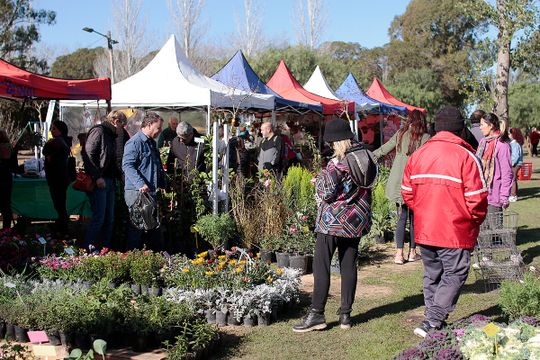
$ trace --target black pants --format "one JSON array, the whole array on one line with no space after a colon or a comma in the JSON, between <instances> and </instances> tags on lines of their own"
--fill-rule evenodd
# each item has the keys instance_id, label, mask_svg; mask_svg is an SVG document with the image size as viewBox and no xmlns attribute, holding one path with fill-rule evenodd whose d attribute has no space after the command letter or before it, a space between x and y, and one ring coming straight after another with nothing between
<instances>
[{"instance_id":1,"label":"black pants","mask_svg":"<svg viewBox=\"0 0 540 360\"><path fill-rule=\"evenodd\" d=\"M0 183L0 211L2 216L3 222L3 228L10 228L11 226L12 218L11 199L13 182L11 173L9 176L1 176Z\"/></svg>"},{"instance_id":2,"label":"black pants","mask_svg":"<svg viewBox=\"0 0 540 360\"><path fill-rule=\"evenodd\" d=\"M399 249L403 249L404 247L405 232L407 221L409 221L410 231L410 249L415 249L416 245L414 239L414 227L413 212L404 204L396 204L397 208L398 216L398 220L396 226L395 234L396 248Z\"/></svg>"},{"instance_id":3,"label":"black pants","mask_svg":"<svg viewBox=\"0 0 540 360\"><path fill-rule=\"evenodd\" d=\"M453 311L458 299L462 288L469 274L470 262L470 250L457 248L444 248L424 245L420 245L422 253L422 260L424 268L423 288L425 307L425 317L432 325L438 327L447 318L449 313Z\"/></svg>"},{"instance_id":4,"label":"black pants","mask_svg":"<svg viewBox=\"0 0 540 360\"><path fill-rule=\"evenodd\" d=\"M49 179L48 182L49 189L52 201L55 209L58 215L58 217L55 223L56 225L56 231L62 233L66 233L68 230L69 217L67 213L66 205L67 195L68 182L64 179Z\"/></svg>"},{"instance_id":5,"label":"black pants","mask_svg":"<svg viewBox=\"0 0 540 360\"><path fill-rule=\"evenodd\" d=\"M314 280L314 288L312 298L312 309L317 312L323 312L327 301L330 284L330 268L332 258L337 246L340 266L341 278L341 313L350 313L355 296L357 280L357 265L358 247L360 238L344 238L318 233L317 236L313 268Z\"/></svg>"}]
</instances>

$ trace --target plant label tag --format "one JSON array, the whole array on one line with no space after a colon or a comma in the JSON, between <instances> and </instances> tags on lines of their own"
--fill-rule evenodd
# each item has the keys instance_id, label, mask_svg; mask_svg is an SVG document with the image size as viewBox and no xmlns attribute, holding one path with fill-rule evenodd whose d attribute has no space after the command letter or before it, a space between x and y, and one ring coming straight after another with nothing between
<instances>
[{"instance_id":1,"label":"plant label tag","mask_svg":"<svg viewBox=\"0 0 540 360\"><path fill-rule=\"evenodd\" d=\"M36 357L45 358L50 358L48 357L55 359L57 358L56 350L55 346L51 345L33 345L33 352Z\"/></svg>"},{"instance_id":2,"label":"plant label tag","mask_svg":"<svg viewBox=\"0 0 540 360\"><path fill-rule=\"evenodd\" d=\"M489 323L483 327L483 331L490 337L495 337L500 330L500 328L496 325L493 323Z\"/></svg>"},{"instance_id":3,"label":"plant label tag","mask_svg":"<svg viewBox=\"0 0 540 360\"><path fill-rule=\"evenodd\" d=\"M45 332L46 331L28 331L28 337L32 343L44 343L49 342L49 340Z\"/></svg>"},{"instance_id":4,"label":"plant label tag","mask_svg":"<svg viewBox=\"0 0 540 360\"><path fill-rule=\"evenodd\" d=\"M39 237L38 240L41 245L45 245L46 244L46 240L42 237Z\"/></svg>"},{"instance_id":5,"label":"plant label tag","mask_svg":"<svg viewBox=\"0 0 540 360\"><path fill-rule=\"evenodd\" d=\"M68 248L64 248L66 249L64 250L66 254L70 255L74 255L75 254L74 250L70 247L66 247Z\"/></svg>"},{"instance_id":6,"label":"plant label tag","mask_svg":"<svg viewBox=\"0 0 540 360\"><path fill-rule=\"evenodd\" d=\"M8 282L4 283L4 286L8 288L14 288L17 286L13 283L11 282Z\"/></svg>"},{"instance_id":7,"label":"plant label tag","mask_svg":"<svg viewBox=\"0 0 540 360\"><path fill-rule=\"evenodd\" d=\"M163 254L165 257L165 258L169 259L171 256L167 251L164 251Z\"/></svg>"}]
</instances>

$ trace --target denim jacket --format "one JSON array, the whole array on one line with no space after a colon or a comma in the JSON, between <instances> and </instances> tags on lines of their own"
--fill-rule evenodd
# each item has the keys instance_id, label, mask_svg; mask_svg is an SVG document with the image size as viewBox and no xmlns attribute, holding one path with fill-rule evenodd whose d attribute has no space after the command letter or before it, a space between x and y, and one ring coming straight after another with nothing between
<instances>
[{"instance_id":1,"label":"denim jacket","mask_svg":"<svg viewBox=\"0 0 540 360\"><path fill-rule=\"evenodd\" d=\"M156 192L158 188L165 188L165 175L155 141L147 136L140 130L125 144L122 166L125 176L125 190L138 190L146 184L152 193Z\"/></svg>"}]
</instances>

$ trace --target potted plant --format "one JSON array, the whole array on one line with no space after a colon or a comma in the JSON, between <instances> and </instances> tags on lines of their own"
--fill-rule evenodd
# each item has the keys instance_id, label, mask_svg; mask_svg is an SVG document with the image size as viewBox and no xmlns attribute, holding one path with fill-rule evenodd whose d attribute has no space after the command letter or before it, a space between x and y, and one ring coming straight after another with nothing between
<instances>
[{"instance_id":1,"label":"potted plant","mask_svg":"<svg viewBox=\"0 0 540 360\"><path fill-rule=\"evenodd\" d=\"M212 247L216 251L226 246L228 241L232 239L236 232L236 226L234 221L230 215L224 213L222 214L212 214L201 216L197 221L195 225L196 230Z\"/></svg>"}]
</instances>

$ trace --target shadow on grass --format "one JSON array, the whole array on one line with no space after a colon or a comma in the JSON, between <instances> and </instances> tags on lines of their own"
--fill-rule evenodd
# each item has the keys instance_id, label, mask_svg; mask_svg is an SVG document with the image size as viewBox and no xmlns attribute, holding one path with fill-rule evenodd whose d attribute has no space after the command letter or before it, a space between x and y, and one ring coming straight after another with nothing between
<instances>
[{"instance_id":1,"label":"shadow on grass","mask_svg":"<svg viewBox=\"0 0 540 360\"><path fill-rule=\"evenodd\" d=\"M238 355L237 348L243 343L244 337L240 335L234 334L232 333L220 332L220 340L215 348L217 351L212 354L208 359L216 360L219 359L226 359L230 356L234 355Z\"/></svg>"},{"instance_id":2,"label":"shadow on grass","mask_svg":"<svg viewBox=\"0 0 540 360\"><path fill-rule=\"evenodd\" d=\"M527 226L522 226L518 228L518 229L516 237L516 245L520 245L538 241L540 238L540 228L530 228Z\"/></svg>"},{"instance_id":3,"label":"shadow on grass","mask_svg":"<svg viewBox=\"0 0 540 360\"><path fill-rule=\"evenodd\" d=\"M518 197L519 201L522 201L531 198L538 197L540 194L540 187L532 187L528 188L519 188L518 193Z\"/></svg>"},{"instance_id":4,"label":"shadow on grass","mask_svg":"<svg viewBox=\"0 0 540 360\"><path fill-rule=\"evenodd\" d=\"M524 250L522 254L524 263L526 264L530 264L534 259L540 256L540 245L536 245L536 246L528 248L529 249Z\"/></svg>"},{"instance_id":5,"label":"shadow on grass","mask_svg":"<svg viewBox=\"0 0 540 360\"><path fill-rule=\"evenodd\" d=\"M479 278L476 278L475 282L470 284L465 284L462 288L462 289L461 293L464 294L468 293L477 294L483 294L490 291L491 290L486 289L486 285L483 279Z\"/></svg>"}]
</instances>

